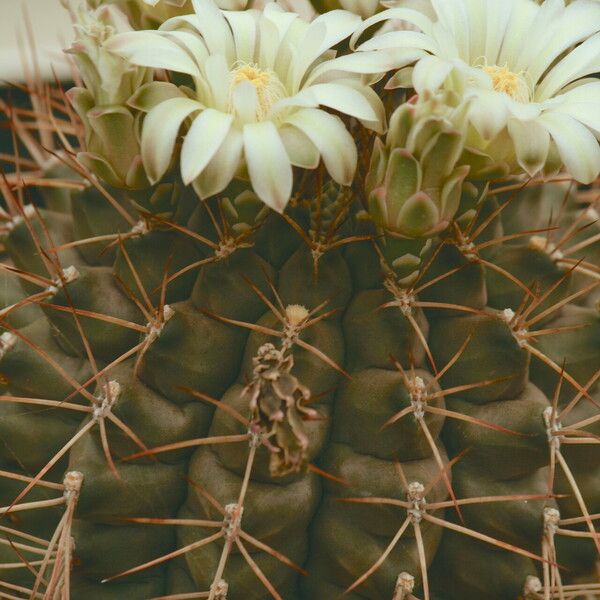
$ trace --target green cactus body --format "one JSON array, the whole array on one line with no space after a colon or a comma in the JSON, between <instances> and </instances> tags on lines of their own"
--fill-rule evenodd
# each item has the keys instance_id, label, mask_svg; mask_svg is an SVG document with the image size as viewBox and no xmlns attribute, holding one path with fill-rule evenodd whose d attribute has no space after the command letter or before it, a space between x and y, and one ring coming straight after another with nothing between
<instances>
[{"instance_id":1,"label":"green cactus body","mask_svg":"<svg viewBox=\"0 0 600 600\"><path fill-rule=\"evenodd\" d=\"M259 201L265 191L247 183L254 163L227 164L233 182L205 200L195 196L204 180L185 187L175 166L182 150L178 133L163 179L151 185L143 164L140 134L153 103L190 100L191 88L155 80L149 69L128 63L105 48L92 64L86 44L125 25L103 6L73 51L87 87L70 92L85 147L57 154L65 164L46 168L44 177L63 184L38 187L30 203L17 185L3 187L0 368L0 597L87 600L149 599L281 600L550 600L597 597L600 497L600 396L599 227L592 188L578 190L571 183L489 179L507 172L473 146L467 107L454 92L424 93L392 110L388 133L373 130L359 146L359 170L350 187L326 173L337 157L323 151L324 167L314 172L322 150L300 127L282 134L305 144L288 206L279 213ZM265 100L273 72L237 62L257 98ZM167 36L177 48L192 34L174 26ZM177 123L189 136L204 112L195 104L194 120ZM370 119L351 116L346 123L353 132ZM267 130L273 122L257 120L247 127ZM348 87L358 90L363 80L347 78ZM339 118L325 112L327 127Z\"/></svg>"}]
</instances>

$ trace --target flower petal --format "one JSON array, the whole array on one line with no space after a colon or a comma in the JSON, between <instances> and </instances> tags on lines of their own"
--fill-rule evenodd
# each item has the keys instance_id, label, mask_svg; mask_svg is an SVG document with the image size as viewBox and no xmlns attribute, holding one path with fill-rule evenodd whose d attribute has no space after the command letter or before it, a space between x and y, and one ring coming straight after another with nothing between
<instances>
[{"instance_id":1,"label":"flower petal","mask_svg":"<svg viewBox=\"0 0 600 600\"><path fill-rule=\"evenodd\" d=\"M327 50L336 45L353 34L358 26L361 22L361 17L346 10L332 10L316 17L309 26L309 29L319 27L325 24L325 34L319 47L308 49L312 53L314 50L315 59Z\"/></svg>"},{"instance_id":2,"label":"flower petal","mask_svg":"<svg viewBox=\"0 0 600 600\"><path fill-rule=\"evenodd\" d=\"M279 130L279 133L286 149L289 158L292 165L307 169L314 169L318 166L320 158L320 154L317 148L309 138L301 131L296 127L285 123Z\"/></svg>"},{"instance_id":3,"label":"flower petal","mask_svg":"<svg viewBox=\"0 0 600 600\"><path fill-rule=\"evenodd\" d=\"M547 160L550 144L550 135L546 128L535 121L523 121L516 119L509 119L508 124L508 132L513 142L518 163L523 168L525 172L532 176L539 172L543 167Z\"/></svg>"},{"instance_id":4,"label":"flower petal","mask_svg":"<svg viewBox=\"0 0 600 600\"><path fill-rule=\"evenodd\" d=\"M257 118L258 104L258 97L256 87L248 81L242 81L234 87L232 95L232 101L233 107L238 117L242 122L247 123L255 122Z\"/></svg>"},{"instance_id":5,"label":"flower petal","mask_svg":"<svg viewBox=\"0 0 600 600\"><path fill-rule=\"evenodd\" d=\"M564 101L556 109L557 112L565 113L571 116L593 130L596 135L600 137L600 81L596 81L573 88L559 97Z\"/></svg>"},{"instance_id":6,"label":"flower petal","mask_svg":"<svg viewBox=\"0 0 600 600\"><path fill-rule=\"evenodd\" d=\"M350 46L353 50L357 48L357 43L362 35L371 27L384 21L395 20L400 20L405 21L419 28L424 34L431 35L432 31L433 23L426 15L419 11L406 8L392 8L383 11L365 20L356 30L352 36L350 42Z\"/></svg>"},{"instance_id":7,"label":"flower petal","mask_svg":"<svg viewBox=\"0 0 600 600\"><path fill-rule=\"evenodd\" d=\"M153 81L141 86L129 99L127 104L137 110L144 112L148 112L157 105L169 99L180 97L186 97L178 87L171 83L158 81Z\"/></svg>"},{"instance_id":8,"label":"flower petal","mask_svg":"<svg viewBox=\"0 0 600 600\"><path fill-rule=\"evenodd\" d=\"M194 189L201 199L205 199L223 191L231 181L239 167L242 159L243 140L241 131L232 126L227 136L214 156L202 173L201 177L194 180L193 185Z\"/></svg>"},{"instance_id":9,"label":"flower petal","mask_svg":"<svg viewBox=\"0 0 600 600\"><path fill-rule=\"evenodd\" d=\"M383 74L389 71L407 66L427 55L424 51L408 48L400 48L387 51L374 51L356 52L352 54L341 56L324 62L315 67L308 77L304 87L319 81L327 81L336 72L368 74Z\"/></svg>"},{"instance_id":10,"label":"flower petal","mask_svg":"<svg viewBox=\"0 0 600 600\"><path fill-rule=\"evenodd\" d=\"M549 28L544 37L545 45L541 48L537 48L537 52L533 52L529 58L530 64L525 66L533 82L537 81L551 64L566 50L574 46L600 30L600 3L574 2L562 9L561 13L556 19L554 28ZM538 31L541 29L538 23Z\"/></svg>"},{"instance_id":11,"label":"flower petal","mask_svg":"<svg viewBox=\"0 0 600 600\"><path fill-rule=\"evenodd\" d=\"M453 69L453 65L449 62L434 56L427 56L422 59L415 65L412 77L413 81L413 86L418 94L422 94L426 91L435 91L439 89Z\"/></svg>"},{"instance_id":12,"label":"flower petal","mask_svg":"<svg viewBox=\"0 0 600 600\"><path fill-rule=\"evenodd\" d=\"M539 85L535 94L536 100L542 101L552 97L562 88L573 81L580 78L600 71L600 33L597 33L578 46L552 68Z\"/></svg>"},{"instance_id":13,"label":"flower petal","mask_svg":"<svg viewBox=\"0 0 600 600\"><path fill-rule=\"evenodd\" d=\"M254 62L257 42L257 13L254 11L231 11L224 14L231 27L235 45L235 53L238 60L248 63Z\"/></svg>"},{"instance_id":14,"label":"flower petal","mask_svg":"<svg viewBox=\"0 0 600 600\"><path fill-rule=\"evenodd\" d=\"M359 91L339 83L324 83L311 86L309 90L315 97L319 104L356 118L369 121L377 120L378 116L373 109L370 104Z\"/></svg>"},{"instance_id":15,"label":"flower petal","mask_svg":"<svg viewBox=\"0 0 600 600\"><path fill-rule=\"evenodd\" d=\"M230 129L233 122L233 116L210 108L201 112L194 120L184 140L181 153L181 172L183 181L187 185L199 176L221 146Z\"/></svg>"},{"instance_id":16,"label":"flower petal","mask_svg":"<svg viewBox=\"0 0 600 600\"><path fill-rule=\"evenodd\" d=\"M416 48L425 50L434 53L439 53L439 49L434 39L420 32L405 30L400 31L391 31L383 33L363 42L358 49L361 51L394 49L401 48Z\"/></svg>"},{"instance_id":17,"label":"flower petal","mask_svg":"<svg viewBox=\"0 0 600 600\"><path fill-rule=\"evenodd\" d=\"M275 125L269 121L246 124L243 130L244 152L250 178L254 190L264 203L278 212L283 212L290 198L293 184L293 171L285 147Z\"/></svg>"},{"instance_id":18,"label":"flower petal","mask_svg":"<svg viewBox=\"0 0 600 600\"><path fill-rule=\"evenodd\" d=\"M196 14L192 15L195 28L199 31L208 49L210 54L223 54L229 62L233 60L235 55L234 50L234 42L231 30L221 10L212 1L206 0L192 0Z\"/></svg>"},{"instance_id":19,"label":"flower petal","mask_svg":"<svg viewBox=\"0 0 600 600\"><path fill-rule=\"evenodd\" d=\"M228 108L230 88L232 76L229 70L224 55L216 54L208 57L204 65L206 76L207 84L212 94L211 105L219 110L226 111Z\"/></svg>"},{"instance_id":20,"label":"flower petal","mask_svg":"<svg viewBox=\"0 0 600 600\"><path fill-rule=\"evenodd\" d=\"M108 40L104 45L106 49L126 59L134 65L170 70L187 74L197 77L200 73L196 62L190 57L188 53L175 42L164 37L160 32L150 31L135 31L118 34Z\"/></svg>"},{"instance_id":21,"label":"flower petal","mask_svg":"<svg viewBox=\"0 0 600 600\"><path fill-rule=\"evenodd\" d=\"M383 134L387 127L387 118L385 108L378 93L370 87L365 86L362 81L355 79L341 79L336 82L342 84L346 87L350 87L356 89L365 99L370 105L376 116L375 120L361 120L362 125L378 133Z\"/></svg>"},{"instance_id":22,"label":"flower petal","mask_svg":"<svg viewBox=\"0 0 600 600\"><path fill-rule=\"evenodd\" d=\"M600 146L592 133L582 124L568 115L547 111L537 120L547 128L555 143L564 164L571 175L578 181L585 184L591 183L597 177L600 170Z\"/></svg>"},{"instance_id":23,"label":"flower petal","mask_svg":"<svg viewBox=\"0 0 600 600\"><path fill-rule=\"evenodd\" d=\"M483 139L489 140L495 137L506 125L508 114L507 102L501 93L489 90L477 90L471 94L471 101L469 107L468 115L469 119Z\"/></svg>"},{"instance_id":24,"label":"flower petal","mask_svg":"<svg viewBox=\"0 0 600 600\"><path fill-rule=\"evenodd\" d=\"M144 120L141 141L141 147L143 162L150 181L155 184L165 173L171 162L176 139L182 122L192 113L204 107L198 102L188 98L173 98L158 105L149 112Z\"/></svg>"},{"instance_id":25,"label":"flower petal","mask_svg":"<svg viewBox=\"0 0 600 600\"><path fill-rule=\"evenodd\" d=\"M332 178L337 182L343 185L350 185L353 179L357 161L357 152L354 140L346 129L342 120L338 117L317 109L303 109L292 115L287 121L302 130L319 150L325 165Z\"/></svg>"}]
</instances>

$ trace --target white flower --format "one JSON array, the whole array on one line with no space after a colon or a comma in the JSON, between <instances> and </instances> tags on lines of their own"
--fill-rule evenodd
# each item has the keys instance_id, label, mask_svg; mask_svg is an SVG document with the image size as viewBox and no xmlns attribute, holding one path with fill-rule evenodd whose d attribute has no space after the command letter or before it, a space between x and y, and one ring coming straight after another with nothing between
<instances>
[{"instance_id":1,"label":"white flower","mask_svg":"<svg viewBox=\"0 0 600 600\"><path fill-rule=\"evenodd\" d=\"M361 21L359 17L346 11L334 11L318 17L310 24L270 2L263 11L221 12L211 0L193 0L196 14L170 19L157 31L132 32L110 39L109 49L137 65L164 69L189 75L195 89L186 94L171 84L156 82L139 91L130 101L133 106L149 111L144 120L141 140L143 161L151 182L159 180L169 167L180 128L185 121L189 123L181 151L181 175L186 184L192 183L202 199L222 191L236 174L248 176L257 195L268 205L278 211L283 211L291 195L293 180L292 165L308 169L316 168L321 157L332 178L340 184L350 185L358 159L355 144L340 118L319 108L325 106L355 118L377 132L383 131L384 109L376 93L362 81L362 74L383 73L395 64L383 53L358 54L336 57L331 48L351 35Z\"/></svg>"},{"instance_id":2,"label":"white flower","mask_svg":"<svg viewBox=\"0 0 600 600\"><path fill-rule=\"evenodd\" d=\"M294 12L300 15L303 20L312 21L318 14L310 0L277 0L277 4L287 11ZM252 4L252 8L260 9L264 9L266 5L273 0L253 0Z\"/></svg>"},{"instance_id":3,"label":"white flower","mask_svg":"<svg viewBox=\"0 0 600 600\"><path fill-rule=\"evenodd\" d=\"M593 0L575 0L565 7L564 0L547 0L541 4L530 0L430 0L438 19L432 20L421 12L403 8L390 9L367 20L355 35L353 42L371 25L391 19L401 19L417 26L419 31L389 32L366 41L358 49L367 51L414 48L422 55L413 67L410 61L392 78L391 85L414 87L417 92L447 87L472 100L469 116L483 143L493 140L501 131L511 139L519 165L530 174L540 171L548 158L552 143L572 176L583 183L592 182L600 171L600 81L589 76L600 71L600 3Z\"/></svg>"}]
</instances>

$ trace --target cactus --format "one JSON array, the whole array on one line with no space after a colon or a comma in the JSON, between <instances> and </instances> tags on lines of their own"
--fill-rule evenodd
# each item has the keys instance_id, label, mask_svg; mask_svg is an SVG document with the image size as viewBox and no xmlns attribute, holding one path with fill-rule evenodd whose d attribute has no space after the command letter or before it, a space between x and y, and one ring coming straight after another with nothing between
<instances>
[{"instance_id":1,"label":"cactus","mask_svg":"<svg viewBox=\"0 0 600 600\"><path fill-rule=\"evenodd\" d=\"M364 41L363 29L393 17L410 22L418 14L395 7L363 22L351 12L331 12L309 24L272 5L255 12L221 13L211 0L196 0L193 7L206 21L190 16L135 37L133 29L149 26L112 2L93 2L90 11L74 12L80 23L72 53L81 72L82 86L66 93L58 87L32 94L32 112L2 104L19 145L0 184L3 299L0 311L0 597L89 600L208 598L212 600L331 600L335 598L382 600L543 600L599 597L600 514L600 229L597 180L582 187L562 164L567 142L549 140L548 156L529 174L505 127L484 145L472 117L473 98L453 79L436 90L386 90L411 77L417 89L422 49L368 49L391 31ZM239 47L220 101L210 69L224 68L217 51L225 17ZM277 134L284 157L267 150L275 165L287 164L288 194L253 138L260 128L263 142ZM283 58L302 62L305 51L311 56L303 83L284 81ZM140 38L162 45L161 68L154 70L135 45ZM190 61L194 51L202 55L202 71L167 69L166 60ZM168 109L153 114L166 102L195 107L173 125ZM268 37L250 62L248 31ZM209 157L197 131L210 120ZM288 45L270 46L280 27ZM414 40L415 31L398 28L390 32Z\"/></svg>"}]
</instances>

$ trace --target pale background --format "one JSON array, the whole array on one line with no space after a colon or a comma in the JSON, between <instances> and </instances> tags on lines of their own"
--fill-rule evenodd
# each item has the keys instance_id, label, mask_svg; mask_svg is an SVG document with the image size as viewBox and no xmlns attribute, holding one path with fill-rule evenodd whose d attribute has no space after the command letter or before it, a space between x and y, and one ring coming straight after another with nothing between
<instances>
[{"instance_id":1,"label":"pale background","mask_svg":"<svg viewBox=\"0 0 600 600\"><path fill-rule=\"evenodd\" d=\"M7 81L14 82L23 81L24 75L20 53L28 53L28 48L22 9L26 8L32 22L40 65L44 77L52 77L52 64L61 77L69 77L69 70L63 58L62 49L68 46L72 37L70 20L67 12L63 8L58 0L0 0L0 85Z\"/></svg>"}]
</instances>

